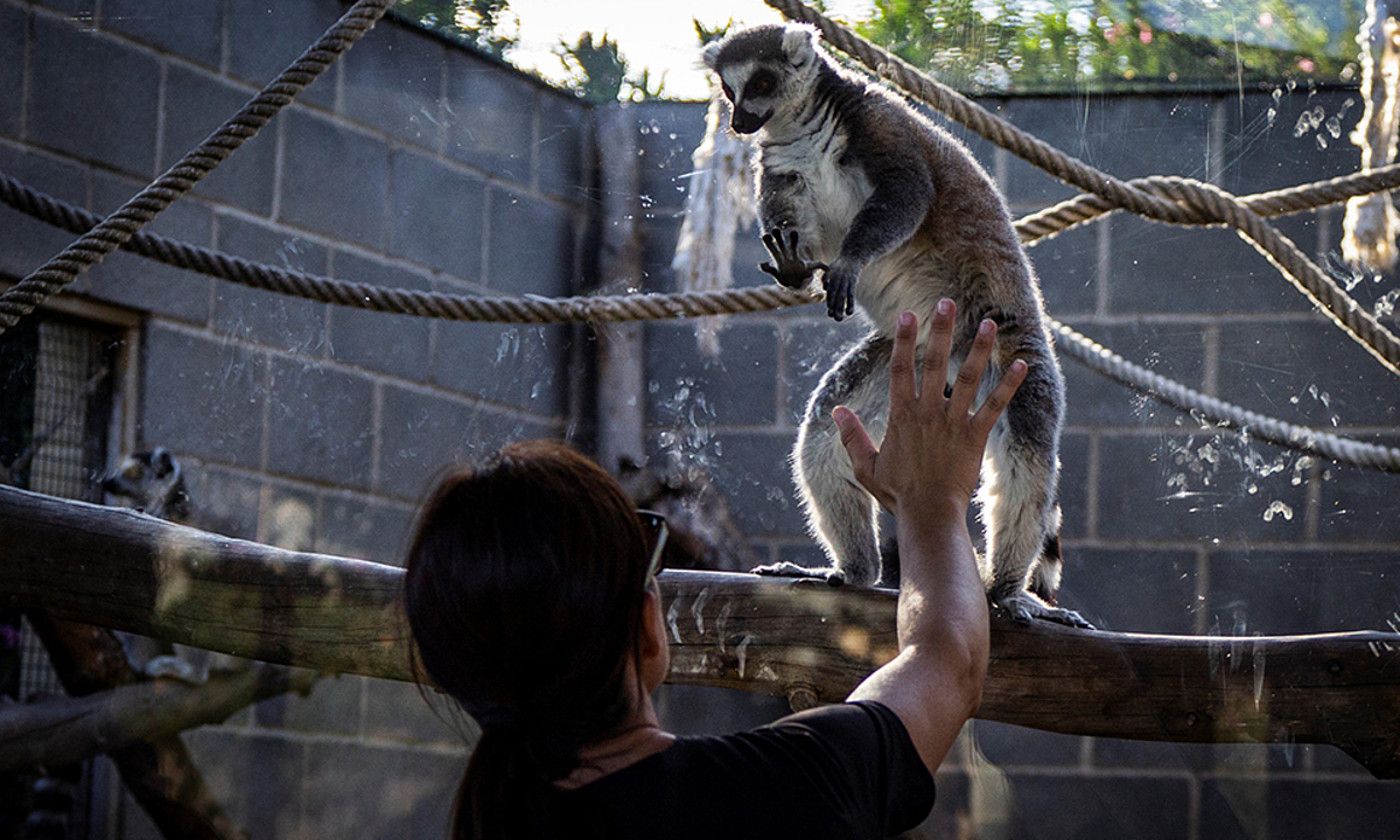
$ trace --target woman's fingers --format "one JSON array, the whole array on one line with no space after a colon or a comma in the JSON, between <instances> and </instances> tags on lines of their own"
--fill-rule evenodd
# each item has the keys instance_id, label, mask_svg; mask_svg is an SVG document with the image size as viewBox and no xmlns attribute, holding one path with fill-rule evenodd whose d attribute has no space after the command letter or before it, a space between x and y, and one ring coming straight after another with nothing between
<instances>
[{"instance_id":1,"label":"woman's fingers","mask_svg":"<svg viewBox=\"0 0 1400 840\"><path fill-rule=\"evenodd\" d=\"M957 305L950 299L942 298L936 306L929 338L925 348L922 392L919 396L920 402L926 407L943 405L943 390L947 375L947 366L951 348L953 328Z\"/></svg>"},{"instance_id":2,"label":"woman's fingers","mask_svg":"<svg viewBox=\"0 0 1400 840\"><path fill-rule=\"evenodd\" d=\"M950 409L955 417L963 417L969 412L980 382L986 369L995 338L996 324L989 319L984 319L980 324L973 344L959 370L950 400Z\"/></svg>"},{"instance_id":3,"label":"woman's fingers","mask_svg":"<svg viewBox=\"0 0 1400 840\"><path fill-rule=\"evenodd\" d=\"M841 441L849 456L852 464L855 478L868 491L878 496L874 488L874 468L878 451L873 441L860 420L850 409L844 406L838 406L832 411L832 416L839 429Z\"/></svg>"},{"instance_id":4,"label":"woman's fingers","mask_svg":"<svg viewBox=\"0 0 1400 840\"><path fill-rule=\"evenodd\" d=\"M1005 411L1016 391L1026 378L1028 367L1025 361L1018 359L1013 361L996 386L974 416L972 421L974 429L983 438L989 435L996 422Z\"/></svg>"},{"instance_id":5,"label":"woman's fingers","mask_svg":"<svg viewBox=\"0 0 1400 840\"><path fill-rule=\"evenodd\" d=\"M890 408L892 413L906 409L913 404L915 397L914 367L915 363L915 347L917 336L917 317L911 311L903 311L898 317L890 370Z\"/></svg>"}]
</instances>

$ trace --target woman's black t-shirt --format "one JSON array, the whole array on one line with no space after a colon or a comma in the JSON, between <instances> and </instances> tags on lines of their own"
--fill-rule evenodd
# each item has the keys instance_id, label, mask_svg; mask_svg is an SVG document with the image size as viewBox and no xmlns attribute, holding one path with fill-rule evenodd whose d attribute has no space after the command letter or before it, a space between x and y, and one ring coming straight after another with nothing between
<instances>
[{"instance_id":1,"label":"woman's black t-shirt","mask_svg":"<svg viewBox=\"0 0 1400 840\"><path fill-rule=\"evenodd\" d=\"M917 826L931 810L935 795L934 783L900 719L885 706L872 702L854 702L812 709L753 730L722 736L680 737L671 747L578 789L557 792L554 832L565 838L654 838L726 840L786 838L860 840L885 837Z\"/></svg>"}]
</instances>

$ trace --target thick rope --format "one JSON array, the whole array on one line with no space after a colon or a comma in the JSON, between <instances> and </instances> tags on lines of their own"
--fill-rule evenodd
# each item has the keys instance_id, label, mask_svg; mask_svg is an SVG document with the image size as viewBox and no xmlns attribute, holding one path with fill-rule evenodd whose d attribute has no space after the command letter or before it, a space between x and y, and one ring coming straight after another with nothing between
<instances>
[{"instance_id":1,"label":"thick rope","mask_svg":"<svg viewBox=\"0 0 1400 840\"><path fill-rule=\"evenodd\" d=\"M151 234L137 233L122 248L173 266L193 270L258 289L335 304L390 313L466 321L527 324L676 318L764 311L819 301L820 295L806 295L774 285L698 293L580 297L561 299L456 295L377 286L295 272ZM1190 388L1123 359L1054 318L1049 319L1063 353L1108 378L1215 424L1247 431L1265 441L1327 457L1333 461L1400 473L1400 450L1364 443L1261 415ZM1338 202L1365 191L1388 189L1400 181L1400 164L1386 168L1241 199L1265 214L1280 215ZM75 233L84 232L100 222L96 215L37 191L0 172L0 201L28 214ZM1073 208L1070 213L1038 213L1016 222L1028 243L1111 210L1096 197L1081 197L1058 206ZM1030 229L1024 227L1027 220L1043 216L1048 220ZM1164 182L1170 179L1150 178L1140 182Z\"/></svg>"},{"instance_id":2,"label":"thick rope","mask_svg":"<svg viewBox=\"0 0 1400 840\"><path fill-rule=\"evenodd\" d=\"M247 140L255 136L274 116L370 30L396 0L358 0L349 10L295 61L198 146L186 153L178 162L95 227L0 296L0 335L30 313L44 300L74 281L80 273L101 261L193 187Z\"/></svg>"},{"instance_id":3,"label":"thick rope","mask_svg":"<svg viewBox=\"0 0 1400 840\"><path fill-rule=\"evenodd\" d=\"M1189 187L1180 184L1168 191L1150 191L1089 166L1017 127L883 49L879 48L797 0L764 0L788 18L815 25L828 43L861 62L872 72L977 133L1063 181L1100 197L1113 207L1127 209L1139 215L1174 224L1230 224L1273 263L1308 299L1329 315L1335 324L1361 345L1394 374L1400 375L1400 339L1357 303L1301 250L1271 227L1259 215L1222 190L1197 182Z\"/></svg>"},{"instance_id":4,"label":"thick rope","mask_svg":"<svg viewBox=\"0 0 1400 840\"><path fill-rule=\"evenodd\" d=\"M448 294L374 285L293 271L153 234L136 233L122 248L169 265L199 272L250 287L316 301L376 311L462 321L512 323L615 322L758 312L817 302L822 296L791 292L776 285L716 292L573 297L558 299L509 296L496 297ZM1310 210L1373 192L1400 188L1400 163L1373 170L1237 199L1263 216L1276 216ZM80 207L55 199L0 171L0 202L45 222L79 235L101 223L101 218ZM1024 242L1031 244L1117 209L1098 196L1082 195L1017 220L1014 225ZM1198 188L1195 181L1154 175L1133 181L1142 188L1168 194L1174 187Z\"/></svg>"}]
</instances>

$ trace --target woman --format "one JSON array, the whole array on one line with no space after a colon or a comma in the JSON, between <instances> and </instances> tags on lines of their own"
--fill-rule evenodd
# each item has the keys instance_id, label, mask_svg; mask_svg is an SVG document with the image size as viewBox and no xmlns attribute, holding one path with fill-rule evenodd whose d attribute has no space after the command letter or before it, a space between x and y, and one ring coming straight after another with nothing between
<instances>
[{"instance_id":1,"label":"woman","mask_svg":"<svg viewBox=\"0 0 1400 840\"><path fill-rule=\"evenodd\" d=\"M483 731L458 792L452 836L462 838L605 837L609 838L882 837L919 824L934 804L933 774L978 702L988 657L988 610L965 519L988 435L1027 371L1017 362L974 414L970 409L995 336L995 324L985 321L949 397L943 396L955 309L946 299L937 306L922 375L932 386L918 392L915 375L916 317L901 314L893 350L890 421L879 450L851 411L839 407L833 414L861 484L897 516L901 560L897 656L860 684L844 704L809 710L755 730L719 737L677 737L660 729L650 698L669 666L666 628L654 564L660 547L617 483L589 460L556 443L538 442L508 446L489 467L445 480L424 510L407 562L406 608L419 656L428 676L479 722Z\"/></svg>"}]
</instances>

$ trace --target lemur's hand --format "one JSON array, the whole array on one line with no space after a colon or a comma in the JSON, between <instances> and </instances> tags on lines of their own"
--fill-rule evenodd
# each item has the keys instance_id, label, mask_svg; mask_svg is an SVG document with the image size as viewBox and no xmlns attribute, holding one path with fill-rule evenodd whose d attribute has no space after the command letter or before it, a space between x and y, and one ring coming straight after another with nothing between
<instances>
[{"instance_id":1,"label":"lemur's hand","mask_svg":"<svg viewBox=\"0 0 1400 840\"><path fill-rule=\"evenodd\" d=\"M858 272L839 260L824 272L822 281L825 292L829 317L839 322L854 313L854 293Z\"/></svg>"},{"instance_id":2,"label":"lemur's hand","mask_svg":"<svg viewBox=\"0 0 1400 840\"><path fill-rule=\"evenodd\" d=\"M801 289L818 269L826 270L827 266L823 262L804 260L798 252L799 235L796 229L786 229L779 227L770 230L762 236L763 243L774 261L759 264L759 269L773 276L778 283L786 288Z\"/></svg>"}]
</instances>

